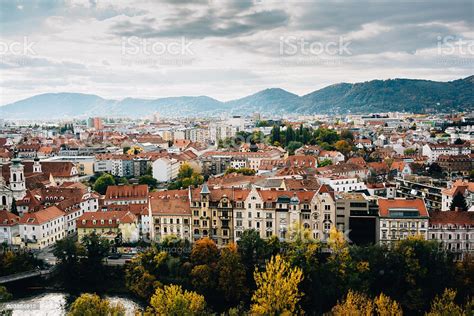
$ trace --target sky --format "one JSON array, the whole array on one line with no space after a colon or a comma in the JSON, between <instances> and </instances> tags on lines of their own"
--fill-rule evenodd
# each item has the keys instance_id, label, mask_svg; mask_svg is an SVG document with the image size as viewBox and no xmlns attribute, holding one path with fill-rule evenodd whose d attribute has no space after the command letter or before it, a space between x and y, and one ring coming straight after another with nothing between
<instances>
[{"instance_id":1,"label":"sky","mask_svg":"<svg viewBox=\"0 0 474 316\"><path fill-rule=\"evenodd\" d=\"M0 0L0 106L38 94L56 92L72 92L96 94L104 98L121 99L126 97L147 98L192 95L205 95L224 101L239 98L267 88L281 88L300 95L340 82L361 82L375 79L410 78L449 81L473 75L474 65L474 1L437 0L389 1L356 1L228 0L82 1L78 0L36 1Z\"/></svg>"}]
</instances>

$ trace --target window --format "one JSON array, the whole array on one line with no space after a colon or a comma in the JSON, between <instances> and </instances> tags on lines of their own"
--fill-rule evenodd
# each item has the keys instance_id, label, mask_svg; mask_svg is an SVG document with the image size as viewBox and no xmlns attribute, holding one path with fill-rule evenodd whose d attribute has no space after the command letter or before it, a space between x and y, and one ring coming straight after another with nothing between
<instances>
[{"instance_id":1,"label":"window","mask_svg":"<svg viewBox=\"0 0 474 316\"><path fill-rule=\"evenodd\" d=\"M236 212L236 218L242 218L242 212Z\"/></svg>"},{"instance_id":2,"label":"window","mask_svg":"<svg viewBox=\"0 0 474 316\"><path fill-rule=\"evenodd\" d=\"M257 209L261 209L261 204L259 203L257 203L256 206Z\"/></svg>"}]
</instances>

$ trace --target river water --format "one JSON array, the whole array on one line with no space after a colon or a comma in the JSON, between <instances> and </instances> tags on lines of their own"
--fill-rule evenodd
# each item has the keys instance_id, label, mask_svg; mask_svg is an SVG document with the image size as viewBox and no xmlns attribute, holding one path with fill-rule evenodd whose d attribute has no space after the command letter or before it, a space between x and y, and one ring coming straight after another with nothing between
<instances>
[{"instance_id":1,"label":"river water","mask_svg":"<svg viewBox=\"0 0 474 316\"><path fill-rule=\"evenodd\" d=\"M75 299L66 293L47 293L35 294L35 295L13 300L4 304L0 310L4 309L13 311L13 316L58 316L66 315L69 306L72 302ZM109 299L113 303L120 303L125 307L126 315L135 315L134 312L142 307L138 302L128 297L113 295L105 295L104 297Z\"/></svg>"}]
</instances>

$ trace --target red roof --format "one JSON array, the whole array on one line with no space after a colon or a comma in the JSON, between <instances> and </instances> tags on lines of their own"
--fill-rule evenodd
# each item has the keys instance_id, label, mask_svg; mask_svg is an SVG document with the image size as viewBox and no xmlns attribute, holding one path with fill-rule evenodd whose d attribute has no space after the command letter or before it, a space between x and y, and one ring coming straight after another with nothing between
<instances>
[{"instance_id":1,"label":"red roof","mask_svg":"<svg viewBox=\"0 0 474 316\"><path fill-rule=\"evenodd\" d=\"M474 212L449 211L434 211L430 213L430 224L435 225L448 225L450 224L455 225L459 225L474 226Z\"/></svg>"},{"instance_id":2,"label":"red roof","mask_svg":"<svg viewBox=\"0 0 474 316\"><path fill-rule=\"evenodd\" d=\"M118 186L108 186L105 197L108 200L117 200L138 199L148 199L148 185L120 185Z\"/></svg>"},{"instance_id":3,"label":"red roof","mask_svg":"<svg viewBox=\"0 0 474 316\"><path fill-rule=\"evenodd\" d=\"M86 212L76 220L77 228L116 228L120 223L124 223L129 224L137 221L136 216L130 212L126 211L99 211L95 212Z\"/></svg>"},{"instance_id":4,"label":"red roof","mask_svg":"<svg viewBox=\"0 0 474 316\"><path fill-rule=\"evenodd\" d=\"M1 210L3 211L0 211L0 226L11 226L15 225L19 222L20 218L21 217L17 216L10 212L5 210Z\"/></svg>"},{"instance_id":5,"label":"red roof","mask_svg":"<svg viewBox=\"0 0 474 316\"><path fill-rule=\"evenodd\" d=\"M405 199L401 198L391 199L382 199L382 198L378 200L379 209L379 213L381 217L390 217L390 211L405 210L417 210L420 217L429 217L424 201L421 199Z\"/></svg>"},{"instance_id":6,"label":"red roof","mask_svg":"<svg viewBox=\"0 0 474 316\"><path fill-rule=\"evenodd\" d=\"M56 219L61 217L65 215L65 212L64 212L57 207L56 206L52 206L45 209L40 210L36 212L24 214L22 218L20 220L20 224L27 225L40 225L45 223Z\"/></svg>"}]
</instances>

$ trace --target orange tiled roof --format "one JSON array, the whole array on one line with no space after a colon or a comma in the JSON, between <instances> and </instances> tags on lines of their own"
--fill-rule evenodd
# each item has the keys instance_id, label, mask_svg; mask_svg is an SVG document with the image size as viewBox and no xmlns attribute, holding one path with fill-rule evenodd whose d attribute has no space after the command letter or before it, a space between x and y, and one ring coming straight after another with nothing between
<instances>
[{"instance_id":1,"label":"orange tiled roof","mask_svg":"<svg viewBox=\"0 0 474 316\"><path fill-rule=\"evenodd\" d=\"M428 217L429 215L427 211L425 203L422 199L404 199L400 198L392 199L384 199L380 198L378 201L379 207L379 212L380 216L385 217L389 217L390 210L405 209L414 209L419 211L419 216Z\"/></svg>"},{"instance_id":2,"label":"orange tiled roof","mask_svg":"<svg viewBox=\"0 0 474 316\"><path fill-rule=\"evenodd\" d=\"M45 209L40 210L36 212L24 214L22 218L20 220L20 224L27 225L40 225L53 220L61 217L65 215L65 212L64 212L56 206L52 206Z\"/></svg>"}]
</instances>

